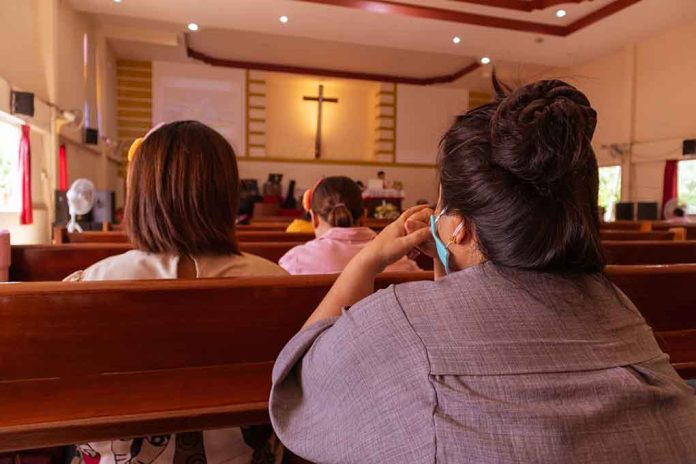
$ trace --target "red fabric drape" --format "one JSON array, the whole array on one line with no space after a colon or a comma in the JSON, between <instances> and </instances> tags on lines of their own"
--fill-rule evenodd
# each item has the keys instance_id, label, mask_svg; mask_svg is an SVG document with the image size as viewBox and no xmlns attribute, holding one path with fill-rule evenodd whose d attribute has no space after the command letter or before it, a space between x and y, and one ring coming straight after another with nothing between
<instances>
[{"instance_id":1,"label":"red fabric drape","mask_svg":"<svg viewBox=\"0 0 696 464\"><path fill-rule=\"evenodd\" d=\"M59 182L58 189L64 191L68 189L67 159L66 147L63 143L59 148L59 158L58 162L59 176Z\"/></svg>"},{"instance_id":2,"label":"red fabric drape","mask_svg":"<svg viewBox=\"0 0 696 464\"><path fill-rule=\"evenodd\" d=\"M26 124L22 126L22 133L19 148L19 167L21 179L21 195L22 201L20 217L20 224L26 225L33 223L33 216L31 190L31 159L30 136L30 127Z\"/></svg>"},{"instance_id":3,"label":"red fabric drape","mask_svg":"<svg viewBox=\"0 0 696 464\"><path fill-rule=\"evenodd\" d=\"M665 165L663 190L662 205L664 212L664 207L668 201L678 196L678 177L677 173L678 165L678 160L668 160Z\"/></svg>"}]
</instances>

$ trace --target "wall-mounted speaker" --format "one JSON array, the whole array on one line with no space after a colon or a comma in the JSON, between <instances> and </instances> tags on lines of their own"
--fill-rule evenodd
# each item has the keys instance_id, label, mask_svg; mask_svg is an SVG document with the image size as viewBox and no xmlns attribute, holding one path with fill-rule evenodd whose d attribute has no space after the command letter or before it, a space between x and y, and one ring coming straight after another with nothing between
<instances>
[{"instance_id":1,"label":"wall-mounted speaker","mask_svg":"<svg viewBox=\"0 0 696 464\"><path fill-rule=\"evenodd\" d=\"M99 134L98 129L97 129L86 127L84 131L84 143L93 145L97 145L98 144Z\"/></svg>"},{"instance_id":2,"label":"wall-mounted speaker","mask_svg":"<svg viewBox=\"0 0 696 464\"><path fill-rule=\"evenodd\" d=\"M634 202L619 202L616 206L616 220L634 220Z\"/></svg>"},{"instance_id":3,"label":"wall-mounted speaker","mask_svg":"<svg viewBox=\"0 0 696 464\"><path fill-rule=\"evenodd\" d=\"M637 220L658 220L658 203L654 202L639 202L637 205Z\"/></svg>"},{"instance_id":4,"label":"wall-mounted speaker","mask_svg":"<svg viewBox=\"0 0 696 464\"><path fill-rule=\"evenodd\" d=\"M696 139L688 139L683 141L683 155L696 155Z\"/></svg>"},{"instance_id":5,"label":"wall-mounted speaker","mask_svg":"<svg viewBox=\"0 0 696 464\"><path fill-rule=\"evenodd\" d=\"M30 92L11 91L11 110L13 114L19 114L28 116L33 117L35 112L34 105L34 94Z\"/></svg>"}]
</instances>

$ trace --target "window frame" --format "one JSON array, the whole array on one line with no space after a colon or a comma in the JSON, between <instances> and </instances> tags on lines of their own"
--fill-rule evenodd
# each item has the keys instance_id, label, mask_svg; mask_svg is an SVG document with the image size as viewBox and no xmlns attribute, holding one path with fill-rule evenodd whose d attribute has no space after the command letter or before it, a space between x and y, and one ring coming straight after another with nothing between
<instances>
[{"instance_id":1,"label":"window frame","mask_svg":"<svg viewBox=\"0 0 696 464\"><path fill-rule=\"evenodd\" d=\"M677 177L678 191L677 189L679 204L685 205L686 214L692 215L696 215L696 157L690 157L678 161L677 166ZM690 200L683 199L683 192L684 180L682 177L684 171L682 167L688 165L692 171L693 169L693 184L692 189L689 193Z\"/></svg>"},{"instance_id":2,"label":"window frame","mask_svg":"<svg viewBox=\"0 0 696 464\"><path fill-rule=\"evenodd\" d=\"M616 205L621 201L623 177L623 166L620 164L599 166L599 172L600 192L598 192L598 205L606 210L605 211L602 220L608 222L615 220L616 210ZM602 171L607 169L618 170L618 185L615 186L614 195L614 203L612 203L610 198L606 205L601 205L601 199Z\"/></svg>"},{"instance_id":3,"label":"window frame","mask_svg":"<svg viewBox=\"0 0 696 464\"><path fill-rule=\"evenodd\" d=\"M1 111L0 112L0 213L20 213L22 203L21 192L21 176L19 162L19 148L22 134L21 128L25 121L21 119ZM8 189L10 198L6 202L3 198L5 189ZM3 178L5 176L13 178L6 183ZM1 172L6 164L8 173Z\"/></svg>"}]
</instances>

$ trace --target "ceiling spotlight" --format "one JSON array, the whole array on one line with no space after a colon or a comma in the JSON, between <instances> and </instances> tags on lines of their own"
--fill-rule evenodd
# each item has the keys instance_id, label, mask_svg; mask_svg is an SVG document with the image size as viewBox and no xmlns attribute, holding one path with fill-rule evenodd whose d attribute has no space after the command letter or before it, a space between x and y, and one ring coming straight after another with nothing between
<instances>
[{"instance_id":1,"label":"ceiling spotlight","mask_svg":"<svg viewBox=\"0 0 696 464\"><path fill-rule=\"evenodd\" d=\"M288 16L283 15L282 17L281 15L279 19L282 24L288 23L289 20Z\"/></svg>"},{"instance_id":2,"label":"ceiling spotlight","mask_svg":"<svg viewBox=\"0 0 696 464\"><path fill-rule=\"evenodd\" d=\"M566 10L562 9L560 9L556 11L556 15L558 18L562 18L566 16L567 14Z\"/></svg>"},{"instance_id":3,"label":"ceiling spotlight","mask_svg":"<svg viewBox=\"0 0 696 464\"><path fill-rule=\"evenodd\" d=\"M194 32L199 30L199 28L198 24L194 23L189 23L187 27L190 31Z\"/></svg>"},{"instance_id":4,"label":"ceiling spotlight","mask_svg":"<svg viewBox=\"0 0 696 464\"><path fill-rule=\"evenodd\" d=\"M483 65L486 65L490 63L491 61L492 60L488 57L485 56L481 58L480 61Z\"/></svg>"},{"instance_id":5,"label":"ceiling spotlight","mask_svg":"<svg viewBox=\"0 0 696 464\"><path fill-rule=\"evenodd\" d=\"M461 43L461 38L458 36L454 36L452 40L452 41L454 44L458 44Z\"/></svg>"},{"instance_id":6,"label":"ceiling spotlight","mask_svg":"<svg viewBox=\"0 0 696 464\"><path fill-rule=\"evenodd\" d=\"M120 3L123 1L121 0L113 0L114 3Z\"/></svg>"}]
</instances>

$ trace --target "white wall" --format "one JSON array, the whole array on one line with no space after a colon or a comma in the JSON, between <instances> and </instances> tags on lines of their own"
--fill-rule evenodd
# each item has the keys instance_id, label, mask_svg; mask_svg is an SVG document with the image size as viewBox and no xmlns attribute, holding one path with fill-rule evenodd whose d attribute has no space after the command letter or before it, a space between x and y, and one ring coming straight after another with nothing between
<instances>
[{"instance_id":1,"label":"white wall","mask_svg":"<svg viewBox=\"0 0 696 464\"><path fill-rule=\"evenodd\" d=\"M154 124L185 119L199 120L217 130L232 144L237 153L244 153L245 147L244 139L245 135L245 74L244 70L223 68L197 64L160 62L153 62L153 105L152 112Z\"/></svg>"},{"instance_id":2,"label":"white wall","mask_svg":"<svg viewBox=\"0 0 696 464\"><path fill-rule=\"evenodd\" d=\"M0 111L9 112L10 90L13 89L33 92L36 97L34 118L24 118L33 128L30 138L32 153L32 194L34 223L30 225L19 225L19 213L0 213L0 228L10 230L12 243L39 243L48 241L48 203L44 181L50 174L49 158L51 150L50 121L50 112L48 107L39 100L52 99L55 95L55 87L51 79L54 75L50 67L52 62L51 47L55 2L38 0L5 0L0 11L0 105Z\"/></svg>"},{"instance_id":3,"label":"white wall","mask_svg":"<svg viewBox=\"0 0 696 464\"><path fill-rule=\"evenodd\" d=\"M622 195L623 200L661 202L665 159L685 159L681 154L682 139L696 138L696 77L696 22L665 31L641 42L626 47L608 56L568 68L554 70L548 77L559 77L571 82L585 92L598 112L598 125L594 143L600 165L623 164ZM613 158L602 145L615 144L626 144L627 154L623 159Z\"/></svg>"},{"instance_id":4,"label":"white wall","mask_svg":"<svg viewBox=\"0 0 696 464\"><path fill-rule=\"evenodd\" d=\"M74 11L67 0L3 0L0 14L0 111L8 111L10 89L30 91L35 94L35 117L25 119L32 126L32 196L34 212L34 224L20 227L17 213L0 213L0 228L10 229L13 243L45 243L49 241L53 204L53 190L57 183L57 155L58 139L50 109L44 102L49 101L65 109L82 109L86 99L90 106L90 127L99 127L101 135L116 139L115 76L114 58L106 43L85 15ZM81 131L66 131L63 135L78 144L67 144L70 181L80 175L94 180L99 189L119 182L109 177L116 171L107 167L104 143L96 150L80 147ZM87 81L83 80L83 36L86 32L91 37ZM102 117L97 117L98 107Z\"/></svg>"},{"instance_id":5,"label":"white wall","mask_svg":"<svg viewBox=\"0 0 696 464\"><path fill-rule=\"evenodd\" d=\"M396 161L404 163L435 164L440 139L452 123L455 117L467 110L469 94L468 90L434 86L397 85L397 104Z\"/></svg>"}]
</instances>

